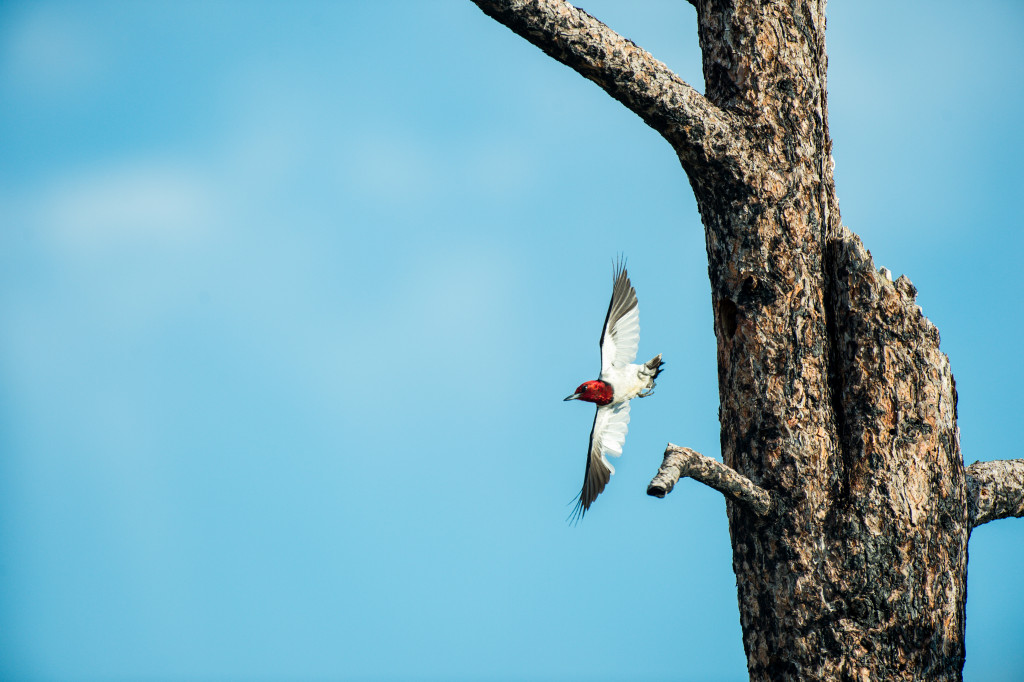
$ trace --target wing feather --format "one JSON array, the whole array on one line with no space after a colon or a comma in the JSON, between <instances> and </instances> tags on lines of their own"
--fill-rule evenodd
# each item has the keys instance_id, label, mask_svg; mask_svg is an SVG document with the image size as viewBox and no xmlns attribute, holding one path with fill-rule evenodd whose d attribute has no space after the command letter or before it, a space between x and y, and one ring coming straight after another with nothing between
<instances>
[{"instance_id":1,"label":"wing feather","mask_svg":"<svg viewBox=\"0 0 1024 682\"><path fill-rule=\"evenodd\" d=\"M624 264L620 262L616 267L613 291L600 342L602 373L613 367L622 367L633 362L637 356L639 337L639 324L638 303L635 290L631 284Z\"/></svg>"},{"instance_id":2,"label":"wing feather","mask_svg":"<svg viewBox=\"0 0 1024 682\"><path fill-rule=\"evenodd\" d=\"M575 522L581 519L599 494L603 491L615 469L608 460L608 456L617 457L621 454L630 419L629 401L621 403L597 407L591 433L583 485L570 519Z\"/></svg>"}]
</instances>

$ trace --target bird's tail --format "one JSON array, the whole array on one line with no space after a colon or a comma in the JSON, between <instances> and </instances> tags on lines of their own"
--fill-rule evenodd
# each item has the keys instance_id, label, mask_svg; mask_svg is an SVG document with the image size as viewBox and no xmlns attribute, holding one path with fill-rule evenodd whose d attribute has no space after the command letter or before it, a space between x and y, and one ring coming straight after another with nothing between
<instances>
[{"instance_id":1,"label":"bird's tail","mask_svg":"<svg viewBox=\"0 0 1024 682\"><path fill-rule=\"evenodd\" d=\"M646 372L644 372L650 374L652 386L654 381L660 374L663 370L664 362L661 353L645 364Z\"/></svg>"},{"instance_id":2,"label":"bird's tail","mask_svg":"<svg viewBox=\"0 0 1024 682\"><path fill-rule=\"evenodd\" d=\"M644 364L642 369L639 371L639 375L647 377L646 387L639 393L639 397L645 397L651 395L655 387L655 381L662 371L664 363L661 358L661 353L654 358Z\"/></svg>"}]
</instances>

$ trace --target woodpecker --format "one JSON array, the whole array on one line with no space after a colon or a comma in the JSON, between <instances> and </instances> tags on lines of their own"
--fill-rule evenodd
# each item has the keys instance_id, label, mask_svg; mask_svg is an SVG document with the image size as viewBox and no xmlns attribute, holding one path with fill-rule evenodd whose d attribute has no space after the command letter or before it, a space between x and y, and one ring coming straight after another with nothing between
<instances>
[{"instance_id":1,"label":"woodpecker","mask_svg":"<svg viewBox=\"0 0 1024 682\"><path fill-rule=\"evenodd\" d=\"M605 487L615 470L606 457L621 455L630 417L630 403L631 398L650 396L655 386L655 380L662 370L663 363L661 353L645 364L633 364L637 354L639 337L638 301L624 265L621 261L615 267L613 291L600 340L601 368L599 379L584 382L564 401L581 400L597 404L589 445L583 485L569 520L578 522Z\"/></svg>"}]
</instances>

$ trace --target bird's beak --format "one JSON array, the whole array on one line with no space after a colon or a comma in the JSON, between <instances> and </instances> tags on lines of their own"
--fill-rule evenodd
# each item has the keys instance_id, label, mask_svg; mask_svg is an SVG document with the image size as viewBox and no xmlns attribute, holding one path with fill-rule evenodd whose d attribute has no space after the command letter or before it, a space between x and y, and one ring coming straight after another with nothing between
<instances>
[{"instance_id":1,"label":"bird's beak","mask_svg":"<svg viewBox=\"0 0 1024 682\"><path fill-rule=\"evenodd\" d=\"M573 399L578 399L581 395L580 393L575 393L565 398L564 401L575 400Z\"/></svg>"}]
</instances>

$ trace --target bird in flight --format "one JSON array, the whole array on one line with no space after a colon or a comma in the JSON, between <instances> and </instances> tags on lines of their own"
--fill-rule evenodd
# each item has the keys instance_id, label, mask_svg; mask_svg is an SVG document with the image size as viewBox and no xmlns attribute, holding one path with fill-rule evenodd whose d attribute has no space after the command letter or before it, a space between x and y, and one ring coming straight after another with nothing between
<instances>
[{"instance_id":1,"label":"bird in flight","mask_svg":"<svg viewBox=\"0 0 1024 682\"><path fill-rule=\"evenodd\" d=\"M575 523L581 519L595 499L604 489L615 470L606 457L620 455L630 420L630 399L637 397L646 397L654 391L655 380L661 372L663 363L661 353L645 364L633 364L637 354L639 337L638 301L624 266L621 262L615 267L613 292L601 336L601 370L599 379L584 382L566 400L583 400L597 405L591 433L583 485L570 519Z\"/></svg>"}]
</instances>

